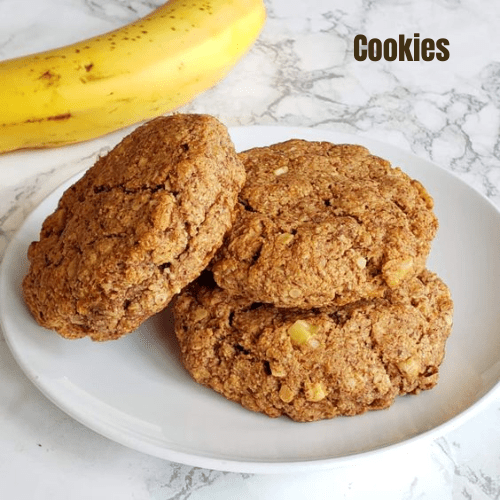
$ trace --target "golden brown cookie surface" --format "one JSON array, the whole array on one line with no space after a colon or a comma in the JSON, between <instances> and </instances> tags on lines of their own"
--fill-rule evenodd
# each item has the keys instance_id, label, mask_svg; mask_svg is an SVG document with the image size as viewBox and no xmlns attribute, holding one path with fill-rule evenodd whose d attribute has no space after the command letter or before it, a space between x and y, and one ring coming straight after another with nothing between
<instances>
[{"instance_id":1,"label":"golden brown cookie surface","mask_svg":"<svg viewBox=\"0 0 500 500\"><path fill-rule=\"evenodd\" d=\"M443 359L446 340L451 331L453 306L448 287L434 274L425 269L420 275L409 280L396 290L387 292L385 297L317 310L280 309L241 298L234 298L214 284L208 286L199 280L187 288L176 298L174 309L176 334L179 340L183 363L194 379L247 408L274 417L285 415L297 421L311 421L343 415L353 415L390 406L397 395L413 393L432 388L437 382L439 367Z\"/></svg>"},{"instance_id":2,"label":"golden brown cookie surface","mask_svg":"<svg viewBox=\"0 0 500 500\"><path fill-rule=\"evenodd\" d=\"M137 129L94 165L84 176L64 193L55 212L46 219L41 230L40 241L33 242L28 251L30 269L23 283L23 295L32 313L40 324L69 338L89 336L95 340L114 339L133 330L143 321L166 306L174 294L200 274L220 244L233 219L237 194L243 184L245 174L225 127L215 118L204 115L186 115L178 114L156 119Z\"/></svg>"},{"instance_id":3,"label":"golden brown cookie surface","mask_svg":"<svg viewBox=\"0 0 500 500\"><path fill-rule=\"evenodd\" d=\"M354 145L335 145L324 142L310 142L296 139L272 146L252 149L239 154L247 170L247 181L240 195L239 215L225 243L214 260L213 271L217 283L232 294L283 307L307 308L346 303L383 294L387 287L394 288L424 269L427 256L438 225L433 210L433 201L419 182L411 179L398 168L392 168L389 162L370 154L365 147Z\"/></svg>"}]
</instances>

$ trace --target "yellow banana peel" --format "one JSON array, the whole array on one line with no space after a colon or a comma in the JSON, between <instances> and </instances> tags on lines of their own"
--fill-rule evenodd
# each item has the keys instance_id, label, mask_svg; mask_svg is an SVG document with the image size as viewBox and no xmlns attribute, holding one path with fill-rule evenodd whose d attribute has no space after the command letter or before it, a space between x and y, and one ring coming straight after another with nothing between
<instances>
[{"instance_id":1,"label":"yellow banana peel","mask_svg":"<svg viewBox=\"0 0 500 500\"><path fill-rule=\"evenodd\" d=\"M88 140L177 109L220 81L255 42L264 24L266 15L263 0L171 0L142 19L111 32L60 48L27 56L0 62L0 153L23 148L53 147Z\"/></svg>"}]
</instances>

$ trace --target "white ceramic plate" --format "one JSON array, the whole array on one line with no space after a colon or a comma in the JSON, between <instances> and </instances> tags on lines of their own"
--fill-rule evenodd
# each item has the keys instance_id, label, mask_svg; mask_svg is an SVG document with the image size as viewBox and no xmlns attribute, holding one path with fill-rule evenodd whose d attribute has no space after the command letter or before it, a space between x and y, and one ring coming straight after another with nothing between
<instances>
[{"instance_id":1,"label":"white ceramic plate","mask_svg":"<svg viewBox=\"0 0 500 500\"><path fill-rule=\"evenodd\" d=\"M37 239L43 220L55 207L64 189L76 180L71 180L47 198L26 220L6 251L0 274L0 315L5 336L18 363L37 387L60 408L88 427L115 441L149 454L194 466L238 472L278 473L331 467L360 459L375 459L379 453L447 432L480 410L500 391L500 214L489 201L447 171L393 147L361 138L313 129L273 127L242 127L232 129L231 134L238 150L269 144L293 137L367 145L372 152L388 159L425 185L435 200L435 209L441 225L427 266L442 277L450 287L455 303L455 321L437 387L420 395L401 397L390 409L313 423L295 423L286 418L273 419L250 412L192 381L181 365L172 331L172 318L168 310L147 321L135 332L117 341L97 345L86 339L69 341L39 327L28 313L21 296L20 283L27 269L26 250L31 241Z\"/></svg>"}]
</instances>

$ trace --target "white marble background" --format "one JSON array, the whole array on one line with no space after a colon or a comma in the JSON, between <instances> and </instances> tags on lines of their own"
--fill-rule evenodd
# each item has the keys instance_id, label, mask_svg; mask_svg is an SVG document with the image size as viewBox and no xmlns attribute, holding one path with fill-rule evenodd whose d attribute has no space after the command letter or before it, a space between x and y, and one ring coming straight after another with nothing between
<instances>
[{"instance_id":1,"label":"white marble background","mask_svg":"<svg viewBox=\"0 0 500 500\"><path fill-rule=\"evenodd\" d=\"M378 139L406 149L453 171L500 207L499 115L500 111L500 3L495 0L307 0L266 0L269 21L254 48L221 84L192 101L182 111L216 114L226 125L253 124L298 125L331 129ZM170 463L122 447L81 426L45 399L20 371L0 334L0 499L107 499L285 499L376 498L405 500L426 498L491 500L500 498L500 399L459 428L435 440L416 445L372 463L362 463L341 469L296 475L265 476L217 472ZM0 0L0 58L4 59L68 43L115 28L142 16L163 2L159 0ZM38 161L22 168L24 152L0 157L0 256L4 252L11 236L34 206L63 181L89 165L128 131L123 131L88 144L39 153ZM451 56L447 62L356 62L353 57L353 37L359 33L382 39L419 32L424 37L449 39Z\"/></svg>"}]
</instances>

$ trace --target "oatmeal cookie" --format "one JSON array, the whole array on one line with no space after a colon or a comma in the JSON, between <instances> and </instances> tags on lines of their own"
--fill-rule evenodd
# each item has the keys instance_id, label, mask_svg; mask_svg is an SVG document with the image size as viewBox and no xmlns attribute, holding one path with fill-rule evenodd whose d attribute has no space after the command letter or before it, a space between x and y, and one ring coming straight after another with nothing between
<instances>
[{"instance_id":1,"label":"oatmeal cookie","mask_svg":"<svg viewBox=\"0 0 500 500\"><path fill-rule=\"evenodd\" d=\"M174 295L199 275L213 256L233 220L237 195L245 179L244 167L238 158L225 126L211 116L175 114L153 120L137 129L87 171L85 175L64 193L55 211L43 223L39 240L31 244L28 251L30 269L23 282L23 292L26 303L39 324L69 338L90 337L97 341L115 339L135 329L140 323L166 306Z\"/></svg>"},{"instance_id":2,"label":"oatmeal cookie","mask_svg":"<svg viewBox=\"0 0 500 500\"><path fill-rule=\"evenodd\" d=\"M372 155L365 147L354 145L338 145L294 139L286 142L243 152L239 155L247 170L247 181L240 195L238 217L223 246L213 261L213 271L216 282L233 295L246 296L254 301L271 303L279 307L322 307L332 304L341 305L364 298L382 296L386 288L395 288L423 270L438 223L433 211L433 200L421 184L385 160Z\"/></svg>"},{"instance_id":3,"label":"oatmeal cookie","mask_svg":"<svg viewBox=\"0 0 500 500\"><path fill-rule=\"evenodd\" d=\"M285 415L297 421L313 421L343 415L355 415L371 410L387 408L393 403L396 396L431 389L437 382L439 368L445 352L445 343L451 331L453 306L448 287L432 272L425 270L418 276L409 279L396 290L388 290L383 298L365 299L343 306L309 310L278 308L268 304L255 303L246 298L235 298L214 284L201 283L202 278L185 289L174 301L175 329L180 345L183 364L195 380L249 409L273 417Z\"/></svg>"}]
</instances>

